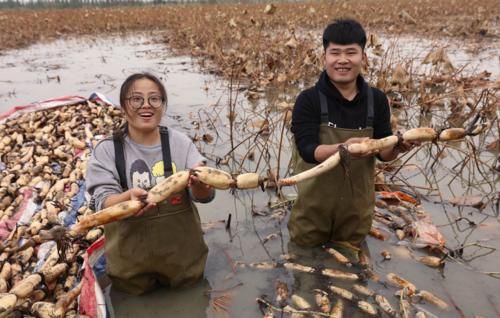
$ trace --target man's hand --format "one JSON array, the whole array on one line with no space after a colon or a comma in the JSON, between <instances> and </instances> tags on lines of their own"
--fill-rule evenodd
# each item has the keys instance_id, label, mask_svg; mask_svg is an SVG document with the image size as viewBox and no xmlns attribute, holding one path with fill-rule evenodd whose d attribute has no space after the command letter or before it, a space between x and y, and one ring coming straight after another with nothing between
<instances>
[{"instance_id":1,"label":"man's hand","mask_svg":"<svg viewBox=\"0 0 500 318\"><path fill-rule=\"evenodd\" d=\"M344 142L344 143L348 145L356 143L361 143L365 141L369 140L369 137L352 137L350 138Z\"/></svg>"},{"instance_id":2,"label":"man's hand","mask_svg":"<svg viewBox=\"0 0 500 318\"><path fill-rule=\"evenodd\" d=\"M369 137L351 137L353 138L349 138L344 144L348 145L358 143L362 143L370 139ZM366 153L360 154L352 154L351 152L350 156L355 159L364 158L370 157L379 152L375 150Z\"/></svg>"},{"instance_id":3,"label":"man's hand","mask_svg":"<svg viewBox=\"0 0 500 318\"><path fill-rule=\"evenodd\" d=\"M338 151L339 151L339 145L343 144L347 146L351 144L357 143L361 143L369 139L368 137L352 137L347 140L343 143L334 144L324 144L320 145L315 149L314 153L314 157L318 162L322 162L327 159ZM352 158L361 158L366 157L372 155L370 154L366 155L352 155Z\"/></svg>"},{"instance_id":4,"label":"man's hand","mask_svg":"<svg viewBox=\"0 0 500 318\"><path fill-rule=\"evenodd\" d=\"M400 137L399 141L398 142L394 147L380 151L379 156L380 159L384 161L389 161L393 160L397 158L399 154L404 153L405 153L418 146L420 146L421 142L415 141L411 142L405 141Z\"/></svg>"}]
</instances>

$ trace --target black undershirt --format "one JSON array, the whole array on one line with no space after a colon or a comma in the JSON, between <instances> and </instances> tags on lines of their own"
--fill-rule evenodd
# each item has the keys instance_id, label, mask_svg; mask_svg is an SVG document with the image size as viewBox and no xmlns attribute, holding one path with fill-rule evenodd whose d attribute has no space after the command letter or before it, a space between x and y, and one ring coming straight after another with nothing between
<instances>
[{"instance_id":1,"label":"black undershirt","mask_svg":"<svg viewBox=\"0 0 500 318\"><path fill-rule=\"evenodd\" d=\"M296 145L300 155L306 162L313 163L317 163L314 157L314 151L319 144L320 108L319 96L316 89L320 89L324 93L327 98L328 105L329 121L334 124L339 128L353 129L366 128L367 110L367 98L366 94L362 89L364 79L359 75L357 79L358 93L351 102L344 98L338 90L330 81L324 70L315 86L301 92L296 100L293 112L292 121L292 131L294 135ZM387 98L384 93L377 89L373 89L374 101L374 123L373 121L374 134L373 138L378 139L392 135L392 131L390 123L390 111Z\"/></svg>"}]
</instances>

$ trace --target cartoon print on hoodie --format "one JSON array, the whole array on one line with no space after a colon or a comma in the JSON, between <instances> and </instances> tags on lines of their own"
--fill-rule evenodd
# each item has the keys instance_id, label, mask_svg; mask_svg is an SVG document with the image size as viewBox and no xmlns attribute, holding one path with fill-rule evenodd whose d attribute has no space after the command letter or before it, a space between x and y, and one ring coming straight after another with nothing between
<instances>
[{"instance_id":1,"label":"cartoon print on hoodie","mask_svg":"<svg viewBox=\"0 0 500 318\"><path fill-rule=\"evenodd\" d=\"M130 171L130 179L132 183L132 187L137 188L135 187L141 188L147 190L152 187L151 181L151 175L148 167L144 160L138 159L132 163Z\"/></svg>"},{"instance_id":2,"label":"cartoon print on hoodie","mask_svg":"<svg viewBox=\"0 0 500 318\"><path fill-rule=\"evenodd\" d=\"M160 182L166 178L164 175L164 167L163 160L160 160L153 165L152 170L152 177L154 177L155 183L156 184L160 183ZM175 174L177 171L176 166L174 162L172 162L172 174Z\"/></svg>"}]
</instances>

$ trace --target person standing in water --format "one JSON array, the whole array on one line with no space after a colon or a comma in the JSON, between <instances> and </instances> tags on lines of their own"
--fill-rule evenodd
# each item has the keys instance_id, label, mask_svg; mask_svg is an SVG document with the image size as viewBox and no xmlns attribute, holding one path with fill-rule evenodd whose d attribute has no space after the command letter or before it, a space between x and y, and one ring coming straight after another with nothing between
<instances>
[{"instance_id":1,"label":"person standing in water","mask_svg":"<svg viewBox=\"0 0 500 318\"><path fill-rule=\"evenodd\" d=\"M362 142L368 138L380 139L392 135L390 120L390 111L387 98L384 93L377 89L369 86L360 74L367 61L365 50L366 36L364 29L357 21L345 19L335 21L326 27L323 34L324 68L315 86L302 91L297 98L292 117L292 130L298 155L296 156L294 173L299 173L313 167L339 151L339 146ZM371 228L375 197L374 192L374 154L367 154L361 157L351 159L349 175L345 175L341 166L315 178L298 183L298 197L293 207L288 226L292 242L302 246L312 247L332 242L348 256L356 258L361 244ZM377 155L380 160L386 161L395 159L400 152L409 150L411 145L404 143L395 147L381 151Z\"/></svg>"},{"instance_id":2,"label":"person standing in water","mask_svg":"<svg viewBox=\"0 0 500 318\"><path fill-rule=\"evenodd\" d=\"M120 102L126 121L125 127L114 133L113 137L104 140L97 144L89 161L86 178L87 187L97 211L127 200L145 198L148 189L175 172L203 165L206 160L188 137L173 129L160 126L160 121L167 107L167 96L165 88L158 78L148 73L137 73L128 77L121 86L120 95ZM113 288L132 294L139 295L151 290L159 285L175 287L193 284L202 278L206 261L208 249L203 237L199 215L193 201L202 202L210 202L215 194L214 189L202 183L195 177L191 175L188 189L175 194L157 205L149 204L135 217L105 225L107 273L111 280Z\"/></svg>"}]
</instances>

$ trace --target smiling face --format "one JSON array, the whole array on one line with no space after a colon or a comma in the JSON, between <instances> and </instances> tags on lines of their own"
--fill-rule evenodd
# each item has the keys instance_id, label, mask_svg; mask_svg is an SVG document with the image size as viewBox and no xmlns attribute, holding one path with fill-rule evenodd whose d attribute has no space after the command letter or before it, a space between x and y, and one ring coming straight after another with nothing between
<instances>
[{"instance_id":1,"label":"smiling face","mask_svg":"<svg viewBox=\"0 0 500 318\"><path fill-rule=\"evenodd\" d=\"M360 74L362 68L365 64L367 60L366 55L359 44L355 44L341 45L330 42L325 50L324 61L324 67L331 81L335 84L344 85L351 84L355 84L357 76Z\"/></svg>"},{"instance_id":2,"label":"smiling face","mask_svg":"<svg viewBox=\"0 0 500 318\"><path fill-rule=\"evenodd\" d=\"M151 80L146 78L142 78L136 80L131 86L127 93L125 105L125 113L128 124L129 130L133 130L142 134L152 132L156 130L159 124L165 107L164 102L159 105L157 103L159 98L165 100L157 84ZM142 98L144 101L140 107Z\"/></svg>"}]
</instances>

